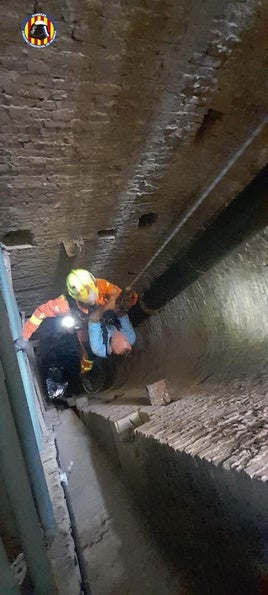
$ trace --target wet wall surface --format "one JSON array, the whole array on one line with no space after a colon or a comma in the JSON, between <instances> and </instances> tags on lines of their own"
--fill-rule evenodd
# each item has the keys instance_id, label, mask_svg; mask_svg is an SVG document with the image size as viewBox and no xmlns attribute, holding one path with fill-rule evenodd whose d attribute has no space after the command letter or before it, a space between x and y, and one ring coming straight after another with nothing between
<instances>
[{"instance_id":1,"label":"wet wall surface","mask_svg":"<svg viewBox=\"0 0 268 595\"><path fill-rule=\"evenodd\" d=\"M262 394L267 391L268 323L268 272L267 249L268 245L267 170L263 170L251 185L221 214L210 228L159 278L152 285L144 294L144 301L150 307L159 308L177 292L176 296L159 312L138 327L136 351L132 361L130 382L134 384L138 377L141 385L166 377L172 386L173 397L178 398L194 387L206 392L224 389L229 384L237 386L259 386ZM138 322L140 313L133 313L133 320Z\"/></svg>"}]
</instances>

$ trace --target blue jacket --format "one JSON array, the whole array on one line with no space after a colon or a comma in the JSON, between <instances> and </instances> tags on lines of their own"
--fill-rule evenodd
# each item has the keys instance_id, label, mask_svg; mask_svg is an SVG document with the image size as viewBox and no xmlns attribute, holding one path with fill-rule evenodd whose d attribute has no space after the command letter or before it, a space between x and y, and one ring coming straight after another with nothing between
<instances>
[{"instance_id":1,"label":"blue jacket","mask_svg":"<svg viewBox=\"0 0 268 595\"><path fill-rule=\"evenodd\" d=\"M103 341L103 335L102 331L101 322L89 322L88 326L89 336L89 340L91 348L94 354L98 356L103 358L107 357L107 352L109 356L110 352L110 339L112 335L117 329L113 326L107 326L108 339L107 344L107 351L106 353L106 346ZM124 334L129 343L132 345L135 343L136 338L136 334L127 314L119 318L121 326L120 332Z\"/></svg>"}]
</instances>

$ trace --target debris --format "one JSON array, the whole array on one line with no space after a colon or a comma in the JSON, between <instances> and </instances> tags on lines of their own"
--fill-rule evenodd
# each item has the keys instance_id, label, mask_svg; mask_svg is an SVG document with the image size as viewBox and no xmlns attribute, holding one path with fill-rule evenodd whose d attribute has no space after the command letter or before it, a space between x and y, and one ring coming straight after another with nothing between
<instances>
[{"instance_id":1,"label":"debris","mask_svg":"<svg viewBox=\"0 0 268 595\"><path fill-rule=\"evenodd\" d=\"M84 254L85 253L85 249L84 242L83 238L76 238L78 239L74 239L66 240L62 241L63 246L68 257L72 257L80 255L80 256Z\"/></svg>"},{"instance_id":2,"label":"debris","mask_svg":"<svg viewBox=\"0 0 268 595\"><path fill-rule=\"evenodd\" d=\"M164 378L152 384L148 385L147 385L146 389L152 406L162 405L166 405L170 403L171 399L169 395L167 384L167 382Z\"/></svg>"}]
</instances>

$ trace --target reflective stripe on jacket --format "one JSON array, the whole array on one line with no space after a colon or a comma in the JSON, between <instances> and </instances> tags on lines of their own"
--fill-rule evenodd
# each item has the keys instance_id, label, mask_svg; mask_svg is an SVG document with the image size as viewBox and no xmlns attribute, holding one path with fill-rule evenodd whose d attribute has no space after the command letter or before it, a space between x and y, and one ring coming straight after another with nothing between
<instances>
[{"instance_id":1,"label":"reflective stripe on jacket","mask_svg":"<svg viewBox=\"0 0 268 595\"><path fill-rule=\"evenodd\" d=\"M62 295L53 300L50 300L44 304L40 305L34 312L28 321L24 324L23 331L23 338L29 339L32 335L38 328L44 319L47 318L56 317L57 315L61 315L69 313L70 311L69 305L64 295Z\"/></svg>"}]
</instances>

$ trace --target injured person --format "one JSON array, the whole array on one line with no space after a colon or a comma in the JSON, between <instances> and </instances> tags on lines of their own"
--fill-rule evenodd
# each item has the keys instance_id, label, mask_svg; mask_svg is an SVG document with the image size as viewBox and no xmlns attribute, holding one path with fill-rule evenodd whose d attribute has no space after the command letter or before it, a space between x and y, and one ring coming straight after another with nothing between
<instances>
[{"instance_id":1,"label":"injured person","mask_svg":"<svg viewBox=\"0 0 268 595\"><path fill-rule=\"evenodd\" d=\"M89 321L88 327L89 333L89 342L93 353L99 357L105 358L113 354L127 356L131 351L136 339L136 335L127 313L122 316L117 316L113 310L107 310L98 322Z\"/></svg>"}]
</instances>

